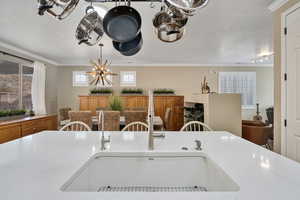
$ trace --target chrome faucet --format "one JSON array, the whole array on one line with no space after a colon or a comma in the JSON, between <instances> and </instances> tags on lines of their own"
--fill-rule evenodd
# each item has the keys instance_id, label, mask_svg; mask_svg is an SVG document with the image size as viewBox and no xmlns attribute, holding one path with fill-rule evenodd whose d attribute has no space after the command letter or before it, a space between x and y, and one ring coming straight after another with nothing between
<instances>
[{"instance_id":1,"label":"chrome faucet","mask_svg":"<svg viewBox=\"0 0 300 200\"><path fill-rule=\"evenodd\" d=\"M154 134L153 136L154 130L153 120L154 116L154 109L153 96L153 92L150 88L149 93L148 110L148 127L149 125L148 132L148 149L150 150L154 150Z\"/></svg>"},{"instance_id":2,"label":"chrome faucet","mask_svg":"<svg viewBox=\"0 0 300 200\"><path fill-rule=\"evenodd\" d=\"M200 140L195 140L196 145L195 150L200 151L202 150L202 144Z\"/></svg>"},{"instance_id":3,"label":"chrome faucet","mask_svg":"<svg viewBox=\"0 0 300 200\"><path fill-rule=\"evenodd\" d=\"M110 137L107 138L109 139L105 139L104 128L104 112L101 110L99 114L99 120L98 118L99 122L98 120L99 124L101 121L101 151L107 150L106 149L105 144L110 142Z\"/></svg>"}]
</instances>

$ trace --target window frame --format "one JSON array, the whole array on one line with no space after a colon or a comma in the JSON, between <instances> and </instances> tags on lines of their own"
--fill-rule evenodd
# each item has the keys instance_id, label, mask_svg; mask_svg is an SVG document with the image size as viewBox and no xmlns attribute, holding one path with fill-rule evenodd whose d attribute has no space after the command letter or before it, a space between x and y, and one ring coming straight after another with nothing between
<instances>
[{"instance_id":1,"label":"window frame","mask_svg":"<svg viewBox=\"0 0 300 200\"><path fill-rule=\"evenodd\" d=\"M123 87L136 87L137 83L137 77L136 73L137 75L136 71L120 71L120 86ZM124 82L123 80L123 76L127 74L128 74L130 73L134 75L134 83Z\"/></svg>"},{"instance_id":2,"label":"window frame","mask_svg":"<svg viewBox=\"0 0 300 200\"><path fill-rule=\"evenodd\" d=\"M88 87L89 85L89 78L87 74L86 73L86 71L72 71L72 86L75 87ZM79 75L79 72L82 76L84 74L86 76L87 80L85 83L83 83L75 82L75 78L78 73Z\"/></svg>"},{"instance_id":3,"label":"window frame","mask_svg":"<svg viewBox=\"0 0 300 200\"><path fill-rule=\"evenodd\" d=\"M221 71L223 72L219 72L218 77L218 90L220 94L227 94L221 91L221 78L222 74L234 74L232 73L239 74L239 73L242 74L251 73L252 78L254 78L253 88L254 90L254 96L252 97L253 105L243 105L243 102L241 102L242 106L242 109L246 110L249 109L256 109L257 97L257 73L254 71ZM240 93L239 93L239 94L243 95Z\"/></svg>"},{"instance_id":4,"label":"window frame","mask_svg":"<svg viewBox=\"0 0 300 200\"><path fill-rule=\"evenodd\" d=\"M18 64L18 68L19 68L18 72L19 80L19 86L18 97L19 101L18 104L18 109L24 109L23 106L23 67L29 67L34 68L33 64L32 62L28 62L20 59L5 55L0 54L0 61L5 61L14 63Z\"/></svg>"},{"instance_id":5,"label":"window frame","mask_svg":"<svg viewBox=\"0 0 300 200\"><path fill-rule=\"evenodd\" d=\"M91 78L90 77L87 73L87 71L79 70L75 71L72 71L72 87L89 87L90 85L89 83ZM73 75L77 73L81 73L85 75L87 79L87 82L85 83L80 83L82 84L74 82L75 78L75 76ZM105 85L100 84L96 87L104 88L108 88L113 87L113 76L109 75L108 78L108 80L110 80L112 84L108 85L105 82Z\"/></svg>"}]
</instances>

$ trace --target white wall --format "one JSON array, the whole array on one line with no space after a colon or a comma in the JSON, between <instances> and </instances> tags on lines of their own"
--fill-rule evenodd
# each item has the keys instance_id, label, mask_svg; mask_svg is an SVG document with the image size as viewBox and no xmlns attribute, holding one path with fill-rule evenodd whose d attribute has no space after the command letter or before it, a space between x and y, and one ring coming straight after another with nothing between
<instances>
[{"instance_id":1,"label":"white wall","mask_svg":"<svg viewBox=\"0 0 300 200\"><path fill-rule=\"evenodd\" d=\"M112 67L112 71L118 73L121 71L137 71L137 87L146 89L151 88L171 88L175 90L177 95L184 95L187 99L194 93L199 93L201 89L201 81L203 81L204 76L206 76L212 91L218 92L218 72L223 71L253 71L257 73L257 99L261 106L262 113L265 120L265 108L273 105L273 68L269 67L183 67ZM79 110L79 100L78 95L85 95L89 93L89 87L72 87L72 71L91 70L91 67L75 67L65 66L63 67L58 67L57 72L56 84L58 85L57 92L58 90L58 108L65 107L70 107L75 110ZM252 116L255 115L255 109L243 110L242 113L243 119L252 119ZM113 89L117 95L122 88L119 85L119 77L115 77L113 80Z\"/></svg>"},{"instance_id":2,"label":"white wall","mask_svg":"<svg viewBox=\"0 0 300 200\"><path fill-rule=\"evenodd\" d=\"M48 114L50 114L57 113L57 109L58 101L57 96L58 92L57 90L58 86L57 81L57 76L58 72L57 67L49 65L46 65L46 92L45 96L46 102L46 110Z\"/></svg>"}]
</instances>

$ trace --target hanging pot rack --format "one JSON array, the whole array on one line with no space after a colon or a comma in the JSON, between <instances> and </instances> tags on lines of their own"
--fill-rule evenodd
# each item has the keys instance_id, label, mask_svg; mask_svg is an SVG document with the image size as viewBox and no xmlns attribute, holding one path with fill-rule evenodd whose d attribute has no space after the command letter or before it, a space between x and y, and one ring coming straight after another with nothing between
<instances>
[{"instance_id":1,"label":"hanging pot rack","mask_svg":"<svg viewBox=\"0 0 300 200\"><path fill-rule=\"evenodd\" d=\"M86 2L93 3L99 3L114 2L118 2L121 0L85 0ZM156 2L160 2L163 0L131 0L131 2L149 2L147 3Z\"/></svg>"},{"instance_id":2,"label":"hanging pot rack","mask_svg":"<svg viewBox=\"0 0 300 200\"><path fill-rule=\"evenodd\" d=\"M161 3L161 11L153 17L153 22L155 33L160 40L164 42L175 42L182 38L188 18L193 16L196 10L202 8L207 5L208 0L124 0L83 0L89 4L86 9L84 18L82 19L77 27L75 36L79 43L79 44L84 43L90 46L96 45L101 39L104 33L105 32L108 37L112 39L113 46L122 54L126 56L131 56L136 54L141 49L142 43L141 25L142 23L141 17L139 12L130 6L130 2L139 2L150 3L150 8L154 8L156 6L152 3ZM39 5L38 10L38 15L44 15L46 12L59 20L62 20L69 16L74 10L81 0L37 0ZM106 3L111 1L117 5L109 10L99 11L93 7L93 3ZM125 2L124 6L119 3ZM161 17L166 15L168 17ZM166 10L162 9L166 7Z\"/></svg>"}]
</instances>

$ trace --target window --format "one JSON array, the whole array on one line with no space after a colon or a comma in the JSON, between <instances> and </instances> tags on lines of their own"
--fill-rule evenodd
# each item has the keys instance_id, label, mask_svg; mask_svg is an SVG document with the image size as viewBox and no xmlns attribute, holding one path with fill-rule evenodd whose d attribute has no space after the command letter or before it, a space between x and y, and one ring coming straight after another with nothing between
<instances>
[{"instance_id":1,"label":"window","mask_svg":"<svg viewBox=\"0 0 300 200\"><path fill-rule=\"evenodd\" d=\"M23 66L22 69L22 108L28 110L32 110L32 98L31 91L32 85L33 71L33 67Z\"/></svg>"},{"instance_id":2,"label":"window","mask_svg":"<svg viewBox=\"0 0 300 200\"><path fill-rule=\"evenodd\" d=\"M120 85L123 86L136 86L136 72L134 71L121 71L120 74Z\"/></svg>"},{"instance_id":3,"label":"window","mask_svg":"<svg viewBox=\"0 0 300 200\"><path fill-rule=\"evenodd\" d=\"M73 71L73 87L81 87L88 86L88 76L85 71Z\"/></svg>"},{"instance_id":4,"label":"window","mask_svg":"<svg viewBox=\"0 0 300 200\"><path fill-rule=\"evenodd\" d=\"M242 105L244 109L250 108L249 109L255 108L256 102L256 72L220 72L219 75L219 92L222 93L237 93L241 94L242 98Z\"/></svg>"},{"instance_id":5,"label":"window","mask_svg":"<svg viewBox=\"0 0 300 200\"><path fill-rule=\"evenodd\" d=\"M23 109L30 110L32 109L31 88L33 71L32 67L24 65L14 61L0 60L0 110L12 110Z\"/></svg>"}]
</instances>

